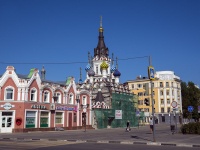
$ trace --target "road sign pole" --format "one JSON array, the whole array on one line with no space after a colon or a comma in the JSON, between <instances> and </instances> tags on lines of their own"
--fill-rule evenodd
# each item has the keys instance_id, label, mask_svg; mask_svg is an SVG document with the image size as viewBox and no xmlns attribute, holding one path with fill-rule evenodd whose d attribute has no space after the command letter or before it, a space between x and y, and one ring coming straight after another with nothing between
<instances>
[{"instance_id":1,"label":"road sign pole","mask_svg":"<svg viewBox=\"0 0 200 150\"><path fill-rule=\"evenodd\" d=\"M149 62L148 73L150 81L151 89L151 96L152 110L153 124L153 142L156 142L155 135L155 123L154 108L153 93L153 84L152 80L154 79L154 73L155 75L154 70L154 69L151 65L151 58L149 55Z\"/></svg>"}]
</instances>

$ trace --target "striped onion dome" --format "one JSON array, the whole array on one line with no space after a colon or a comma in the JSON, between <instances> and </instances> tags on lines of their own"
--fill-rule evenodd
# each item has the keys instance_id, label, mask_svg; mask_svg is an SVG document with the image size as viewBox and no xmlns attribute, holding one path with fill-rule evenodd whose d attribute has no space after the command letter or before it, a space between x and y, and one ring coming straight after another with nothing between
<instances>
[{"instance_id":1,"label":"striped onion dome","mask_svg":"<svg viewBox=\"0 0 200 150\"><path fill-rule=\"evenodd\" d=\"M90 69L91 67L92 66L88 63L85 69L87 73Z\"/></svg>"},{"instance_id":2,"label":"striped onion dome","mask_svg":"<svg viewBox=\"0 0 200 150\"><path fill-rule=\"evenodd\" d=\"M113 73L116 69L116 68L113 64L111 67L111 72Z\"/></svg>"},{"instance_id":3,"label":"striped onion dome","mask_svg":"<svg viewBox=\"0 0 200 150\"><path fill-rule=\"evenodd\" d=\"M100 66L101 68L102 69L104 70L108 68L108 65L104 60Z\"/></svg>"},{"instance_id":4,"label":"striped onion dome","mask_svg":"<svg viewBox=\"0 0 200 150\"><path fill-rule=\"evenodd\" d=\"M117 70L119 69L116 69L113 74L116 78L117 77L121 76L121 73Z\"/></svg>"},{"instance_id":5,"label":"striped onion dome","mask_svg":"<svg viewBox=\"0 0 200 150\"><path fill-rule=\"evenodd\" d=\"M88 76L94 76L95 74L95 73L91 67L90 70L88 72Z\"/></svg>"}]
</instances>

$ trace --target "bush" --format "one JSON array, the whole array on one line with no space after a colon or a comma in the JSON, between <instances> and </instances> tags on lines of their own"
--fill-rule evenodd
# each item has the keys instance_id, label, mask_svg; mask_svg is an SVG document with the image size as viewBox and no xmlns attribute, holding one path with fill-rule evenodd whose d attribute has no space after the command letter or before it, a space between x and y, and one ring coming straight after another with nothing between
<instances>
[{"instance_id":1,"label":"bush","mask_svg":"<svg viewBox=\"0 0 200 150\"><path fill-rule=\"evenodd\" d=\"M195 122L191 123L185 124L181 126L181 132L184 134L199 134L200 136L200 122Z\"/></svg>"}]
</instances>

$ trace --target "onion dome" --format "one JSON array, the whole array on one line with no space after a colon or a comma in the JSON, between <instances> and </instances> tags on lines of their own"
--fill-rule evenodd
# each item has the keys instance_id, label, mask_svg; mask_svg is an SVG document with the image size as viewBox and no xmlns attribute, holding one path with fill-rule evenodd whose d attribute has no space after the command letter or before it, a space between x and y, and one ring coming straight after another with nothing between
<instances>
[{"instance_id":1,"label":"onion dome","mask_svg":"<svg viewBox=\"0 0 200 150\"><path fill-rule=\"evenodd\" d=\"M79 83L82 83L82 79L79 79Z\"/></svg>"},{"instance_id":2,"label":"onion dome","mask_svg":"<svg viewBox=\"0 0 200 150\"><path fill-rule=\"evenodd\" d=\"M104 70L108 68L108 65L104 60L100 66L101 68L102 69Z\"/></svg>"},{"instance_id":3,"label":"onion dome","mask_svg":"<svg viewBox=\"0 0 200 150\"><path fill-rule=\"evenodd\" d=\"M94 76L95 74L95 73L92 68L88 71L88 76Z\"/></svg>"},{"instance_id":4,"label":"onion dome","mask_svg":"<svg viewBox=\"0 0 200 150\"><path fill-rule=\"evenodd\" d=\"M112 74L116 69L117 68L113 65L112 64L110 71L111 69Z\"/></svg>"},{"instance_id":5,"label":"onion dome","mask_svg":"<svg viewBox=\"0 0 200 150\"><path fill-rule=\"evenodd\" d=\"M117 77L121 76L121 73L117 70L119 69L116 69L113 74L116 78Z\"/></svg>"},{"instance_id":6,"label":"onion dome","mask_svg":"<svg viewBox=\"0 0 200 150\"><path fill-rule=\"evenodd\" d=\"M88 64L87 65L85 69L87 73L90 69L92 67L90 66L92 65Z\"/></svg>"}]
</instances>

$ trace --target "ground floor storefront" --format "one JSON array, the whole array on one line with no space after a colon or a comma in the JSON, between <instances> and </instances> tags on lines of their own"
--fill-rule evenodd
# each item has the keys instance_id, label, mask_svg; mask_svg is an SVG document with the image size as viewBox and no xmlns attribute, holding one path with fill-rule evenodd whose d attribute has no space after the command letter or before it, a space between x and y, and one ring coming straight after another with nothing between
<instances>
[{"instance_id":1,"label":"ground floor storefront","mask_svg":"<svg viewBox=\"0 0 200 150\"><path fill-rule=\"evenodd\" d=\"M0 105L0 133L24 132L33 131L48 131L55 130L55 128L72 129L81 129L84 125L84 127L88 126L87 128L90 126L89 119L86 120L86 115L88 116L87 118L89 118L89 114L86 110L86 112L82 112L78 110L77 105L70 105L52 104L25 102L1 102Z\"/></svg>"}]
</instances>

